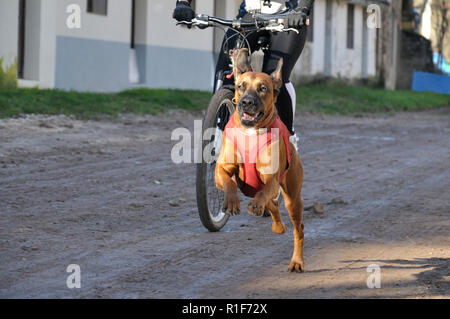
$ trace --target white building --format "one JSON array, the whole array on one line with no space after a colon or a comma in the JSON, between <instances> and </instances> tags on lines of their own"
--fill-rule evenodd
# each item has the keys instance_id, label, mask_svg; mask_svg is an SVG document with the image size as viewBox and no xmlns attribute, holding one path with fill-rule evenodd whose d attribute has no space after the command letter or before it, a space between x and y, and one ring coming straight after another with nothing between
<instances>
[{"instance_id":1,"label":"white building","mask_svg":"<svg viewBox=\"0 0 450 319\"><path fill-rule=\"evenodd\" d=\"M300 76L312 76L319 75L352 79L366 78L376 75L377 45L377 34L376 29L367 27L367 5L376 1L315 0L312 18L312 24L309 36L301 57L294 70L294 80Z\"/></svg>"},{"instance_id":2,"label":"white building","mask_svg":"<svg viewBox=\"0 0 450 319\"><path fill-rule=\"evenodd\" d=\"M198 30L176 27L172 15L175 1L161 0L0 0L0 55L4 69L17 61L19 85L86 91L115 91L136 87L196 89L212 90L216 54L222 41L223 32L219 30ZM347 78L363 78L376 74L376 31L367 27L365 22L366 0L345 1L341 0L316 0L313 15L312 37L307 44L293 76L294 81L298 76L319 74ZM231 18L236 15L240 0L195 0L195 12ZM71 4L79 5L80 10L80 28L76 28L76 10Z\"/></svg>"}]
</instances>

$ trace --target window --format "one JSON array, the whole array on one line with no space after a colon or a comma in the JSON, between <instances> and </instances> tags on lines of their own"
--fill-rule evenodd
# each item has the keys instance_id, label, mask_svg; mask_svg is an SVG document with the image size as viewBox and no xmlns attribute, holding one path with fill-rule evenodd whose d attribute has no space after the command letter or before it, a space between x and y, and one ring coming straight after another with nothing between
<instances>
[{"instance_id":1,"label":"window","mask_svg":"<svg viewBox=\"0 0 450 319\"><path fill-rule=\"evenodd\" d=\"M310 24L307 29L307 41L309 42L313 42L314 24L314 3L311 8L309 17L310 19Z\"/></svg>"},{"instance_id":2,"label":"window","mask_svg":"<svg viewBox=\"0 0 450 319\"><path fill-rule=\"evenodd\" d=\"M107 15L107 4L108 4L107 0L88 0L87 3L87 12L101 15Z\"/></svg>"},{"instance_id":3,"label":"window","mask_svg":"<svg viewBox=\"0 0 450 319\"><path fill-rule=\"evenodd\" d=\"M347 11L347 48L349 49L353 49L354 47L354 4L348 4Z\"/></svg>"}]
</instances>

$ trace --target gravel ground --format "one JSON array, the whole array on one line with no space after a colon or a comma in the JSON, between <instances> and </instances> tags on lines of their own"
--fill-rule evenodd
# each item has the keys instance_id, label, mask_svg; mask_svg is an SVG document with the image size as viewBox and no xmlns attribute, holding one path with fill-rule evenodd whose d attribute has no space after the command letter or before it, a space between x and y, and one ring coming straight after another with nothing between
<instances>
[{"instance_id":1,"label":"gravel ground","mask_svg":"<svg viewBox=\"0 0 450 319\"><path fill-rule=\"evenodd\" d=\"M352 298L371 297L416 298L450 298L450 107L435 111L364 117L297 115L296 126L302 141L300 154L305 168L303 195L306 207L318 202L324 205L324 213L305 212L305 254L306 272L302 274L287 273L293 246L292 228L285 208L281 212L289 230L283 235L272 235L270 218L259 218L244 214L231 218L221 233L208 233L200 223L195 202L195 164L173 164L171 160L171 131L177 127L193 128L195 119L202 119L202 114L178 112L157 116L138 116L126 115L114 120L82 121L66 117L33 116L0 121L0 297L7 298L314 298ZM77 263L81 269L81 289L68 289L66 267ZM381 289L368 289L366 282L368 277L367 266L377 264L381 270Z\"/></svg>"}]
</instances>

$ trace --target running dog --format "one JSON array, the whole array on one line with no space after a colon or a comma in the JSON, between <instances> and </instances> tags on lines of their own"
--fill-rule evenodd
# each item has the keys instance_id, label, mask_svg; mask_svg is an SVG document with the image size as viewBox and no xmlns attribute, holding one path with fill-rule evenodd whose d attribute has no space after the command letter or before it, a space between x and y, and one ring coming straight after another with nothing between
<instances>
[{"instance_id":1,"label":"running dog","mask_svg":"<svg viewBox=\"0 0 450 319\"><path fill-rule=\"evenodd\" d=\"M248 50L241 49L234 63L235 89L235 97L236 111L230 118L224 132L222 149L217 162L215 174L216 187L224 192L225 196L223 206L225 213L232 215L237 215L241 213L238 192L238 188L248 197L253 198L246 207L249 213L255 216L262 216L266 208L270 213L273 220L272 232L276 234L282 234L286 232L286 226L282 221L277 198L280 186L284 201L294 227L294 251L289 267L289 271L298 272L304 272L303 248L304 240L304 227L302 219L303 205L301 198L301 191L303 180L303 166L299 156L294 147L289 141L289 132L278 116L275 104L282 82L281 74L283 59L279 61L278 66L272 75L262 73L252 72Z\"/></svg>"}]
</instances>

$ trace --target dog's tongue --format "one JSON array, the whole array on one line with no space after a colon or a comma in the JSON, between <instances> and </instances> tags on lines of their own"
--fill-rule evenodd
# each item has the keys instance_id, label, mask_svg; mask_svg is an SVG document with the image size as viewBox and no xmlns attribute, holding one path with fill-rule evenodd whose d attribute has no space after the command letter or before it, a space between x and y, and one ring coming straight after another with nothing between
<instances>
[{"instance_id":1,"label":"dog's tongue","mask_svg":"<svg viewBox=\"0 0 450 319\"><path fill-rule=\"evenodd\" d=\"M255 120L256 115L253 115L253 116L247 113L243 113L242 119L247 121L251 121Z\"/></svg>"}]
</instances>

